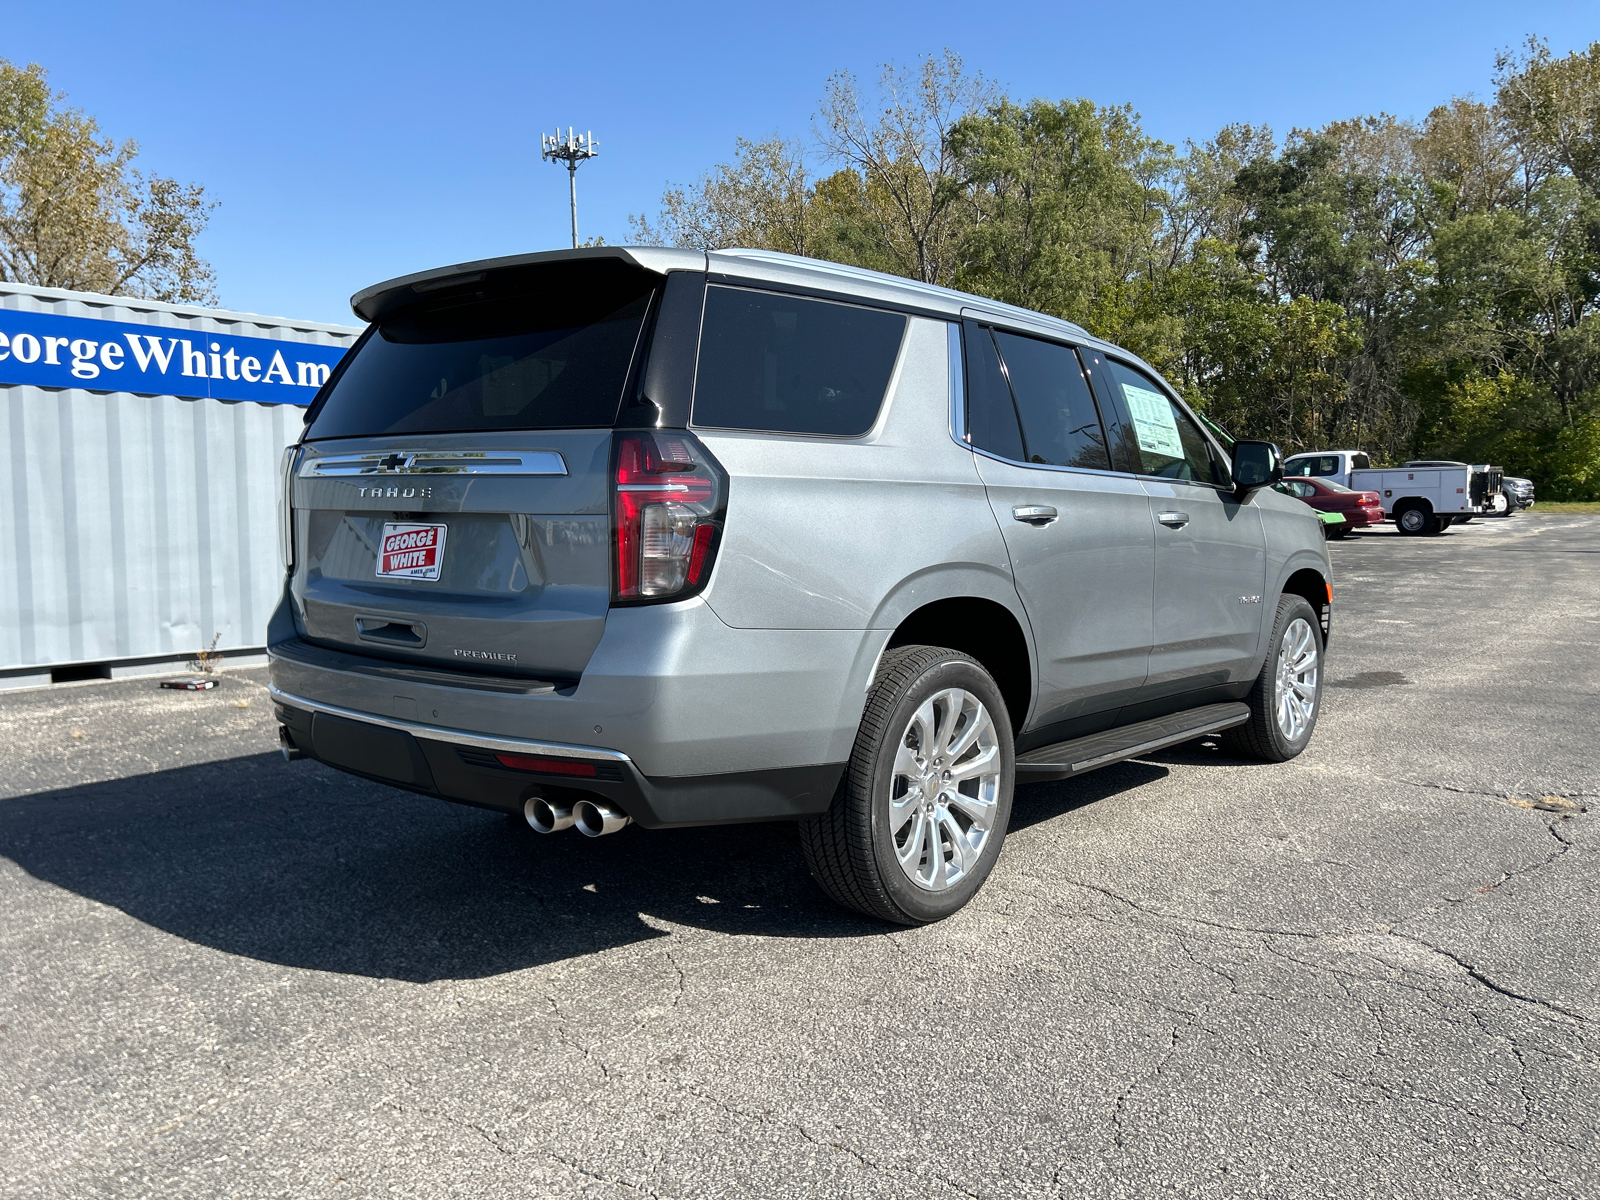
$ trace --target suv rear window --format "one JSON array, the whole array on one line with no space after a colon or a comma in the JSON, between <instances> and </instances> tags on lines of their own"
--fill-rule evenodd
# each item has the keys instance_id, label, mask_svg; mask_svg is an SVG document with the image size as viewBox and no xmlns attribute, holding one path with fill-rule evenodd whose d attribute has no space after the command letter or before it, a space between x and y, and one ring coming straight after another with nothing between
<instances>
[{"instance_id":1,"label":"suv rear window","mask_svg":"<svg viewBox=\"0 0 1600 1200\"><path fill-rule=\"evenodd\" d=\"M312 412L308 438L323 438L400 433L610 427L615 421L657 278L619 263L554 264L481 284L453 288L384 318L343 365L326 395Z\"/></svg>"},{"instance_id":2,"label":"suv rear window","mask_svg":"<svg viewBox=\"0 0 1600 1200\"><path fill-rule=\"evenodd\" d=\"M693 408L693 424L704 427L835 436L856 436L866 432L876 421L908 322L903 315L841 303L721 286L710 286L707 293Z\"/></svg>"}]
</instances>

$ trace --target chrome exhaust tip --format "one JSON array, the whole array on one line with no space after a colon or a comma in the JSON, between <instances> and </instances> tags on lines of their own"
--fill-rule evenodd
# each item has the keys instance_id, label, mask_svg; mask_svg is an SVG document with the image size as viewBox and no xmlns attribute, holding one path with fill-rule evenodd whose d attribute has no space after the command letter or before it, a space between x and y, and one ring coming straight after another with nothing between
<instances>
[{"instance_id":1,"label":"chrome exhaust tip","mask_svg":"<svg viewBox=\"0 0 1600 1200\"><path fill-rule=\"evenodd\" d=\"M631 823L631 817L608 801L592 799L584 799L577 802L572 811L574 821L580 832L589 837L598 837L614 833Z\"/></svg>"},{"instance_id":2,"label":"chrome exhaust tip","mask_svg":"<svg viewBox=\"0 0 1600 1200\"><path fill-rule=\"evenodd\" d=\"M575 820L573 806L549 800L541 796L529 797L524 806L524 816L529 826L541 834L547 834L563 830L572 826Z\"/></svg>"},{"instance_id":3,"label":"chrome exhaust tip","mask_svg":"<svg viewBox=\"0 0 1600 1200\"><path fill-rule=\"evenodd\" d=\"M300 760L306 757L304 753L295 744L286 726L280 725L279 732L280 750L286 763Z\"/></svg>"}]
</instances>

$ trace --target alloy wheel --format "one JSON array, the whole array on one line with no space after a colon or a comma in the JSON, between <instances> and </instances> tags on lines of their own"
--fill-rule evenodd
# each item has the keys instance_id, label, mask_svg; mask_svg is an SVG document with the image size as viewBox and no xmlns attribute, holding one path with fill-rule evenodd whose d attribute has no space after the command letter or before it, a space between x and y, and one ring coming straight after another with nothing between
<instances>
[{"instance_id":1,"label":"alloy wheel","mask_svg":"<svg viewBox=\"0 0 1600 1200\"><path fill-rule=\"evenodd\" d=\"M1316 635L1305 618L1296 617L1285 629L1277 656L1275 695L1275 713L1280 732L1290 742L1298 741L1309 727L1316 707L1319 657Z\"/></svg>"},{"instance_id":2,"label":"alloy wheel","mask_svg":"<svg viewBox=\"0 0 1600 1200\"><path fill-rule=\"evenodd\" d=\"M993 836L1002 772L1002 756L993 718L981 700L967 690L956 688L936 692L915 710L897 745L891 780L889 824L895 857L906 876L920 888L937 893L956 886L978 866Z\"/></svg>"}]
</instances>

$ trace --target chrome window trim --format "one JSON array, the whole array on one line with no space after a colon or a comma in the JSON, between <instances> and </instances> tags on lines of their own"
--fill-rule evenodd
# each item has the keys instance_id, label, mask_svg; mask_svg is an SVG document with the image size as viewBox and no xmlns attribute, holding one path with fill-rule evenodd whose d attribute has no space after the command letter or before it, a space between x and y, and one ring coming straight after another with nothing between
<instances>
[{"instance_id":1,"label":"chrome window trim","mask_svg":"<svg viewBox=\"0 0 1600 1200\"><path fill-rule=\"evenodd\" d=\"M513 452L491 451L400 450L396 451L307 457L300 467L299 478L333 478L372 475L435 475L448 474L544 476L566 476L568 472L563 456L556 451L527 451ZM396 458L404 459L397 467L382 465Z\"/></svg>"},{"instance_id":2,"label":"chrome window trim","mask_svg":"<svg viewBox=\"0 0 1600 1200\"><path fill-rule=\"evenodd\" d=\"M311 700L288 693L269 683L268 690L273 701L291 707L362 722L436 741L496 751L552 757L593 759L632 764L628 755L615 750L559 743L545 743L522 739L486 736L448 728L389 718Z\"/></svg>"},{"instance_id":3,"label":"chrome window trim","mask_svg":"<svg viewBox=\"0 0 1600 1200\"><path fill-rule=\"evenodd\" d=\"M973 449L966 427L966 404L964 386L964 368L965 364L961 321L947 322L947 337L950 389L950 431L952 439L965 449Z\"/></svg>"},{"instance_id":4,"label":"chrome window trim","mask_svg":"<svg viewBox=\"0 0 1600 1200\"><path fill-rule=\"evenodd\" d=\"M966 417L964 382L964 352L960 322L947 322L949 351L951 361L950 408L950 431L952 440L961 448L1003 464L1032 470L1111 478L1140 480L1147 479L1168 483L1183 483L1225 491L1217 485L1188 480L1174 480L1159 476L1151 476L1113 470L1068 467L1054 464L1022 462L1006 458L986 449L972 445L965 431ZM1039 336L1030 332L1006 329L1027 336ZM1064 346L1076 350L1077 344L1060 342Z\"/></svg>"}]
</instances>

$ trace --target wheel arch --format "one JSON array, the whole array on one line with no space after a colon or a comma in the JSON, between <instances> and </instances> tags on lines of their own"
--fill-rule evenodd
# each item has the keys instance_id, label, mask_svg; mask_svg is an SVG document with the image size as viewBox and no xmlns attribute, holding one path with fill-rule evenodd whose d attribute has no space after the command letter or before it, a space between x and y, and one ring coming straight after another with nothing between
<instances>
[{"instance_id":1,"label":"wheel arch","mask_svg":"<svg viewBox=\"0 0 1600 1200\"><path fill-rule=\"evenodd\" d=\"M1006 605L986 596L956 595L928 601L905 615L896 625L883 650L909 645L936 645L970 655L991 675L1005 700L1014 734L1023 728L1033 701L1033 650L1027 624Z\"/></svg>"},{"instance_id":2,"label":"wheel arch","mask_svg":"<svg viewBox=\"0 0 1600 1200\"><path fill-rule=\"evenodd\" d=\"M1319 618L1323 641L1325 648L1331 631L1331 584L1323 570L1302 560L1298 565L1292 561L1289 565L1290 570L1280 589L1280 595L1294 594L1306 599Z\"/></svg>"}]
</instances>

